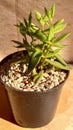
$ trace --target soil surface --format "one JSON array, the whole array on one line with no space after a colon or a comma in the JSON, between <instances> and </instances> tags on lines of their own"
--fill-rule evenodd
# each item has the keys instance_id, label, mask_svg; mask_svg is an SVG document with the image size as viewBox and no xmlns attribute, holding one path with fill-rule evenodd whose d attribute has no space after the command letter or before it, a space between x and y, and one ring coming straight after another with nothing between
<instances>
[{"instance_id":1,"label":"soil surface","mask_svg":"<svg viewBox=\"0 0 73 130\"><path fill-rule=\"evenodd\" d=\"M4 64L4 69L1 70L3 71L0 77L1 77L1 80L7 85L11 87L13 87L20 90L27 91L45 91L49 89L53 89L52 88L57 86L58 85L66 79L66 75L67 75L65 71L54 68L54 67L50 70L49 71L47 74L43 75L43 76L39 84L37 85L35 85L31 76L31 74L28 75L28 77L25 73L25 72L27 68L27 66L23 63L15 63L17 62L11 63L16 59L16 60L20 60L18 59L23 58L24 54L23 55L20 51L20 53L17 53L11 57L10 56L10 60L6 61L8 62ZM17 59L15 58L17 57ZM1 67L3 68L3 66Z\"/></svg>"}]
</instances>

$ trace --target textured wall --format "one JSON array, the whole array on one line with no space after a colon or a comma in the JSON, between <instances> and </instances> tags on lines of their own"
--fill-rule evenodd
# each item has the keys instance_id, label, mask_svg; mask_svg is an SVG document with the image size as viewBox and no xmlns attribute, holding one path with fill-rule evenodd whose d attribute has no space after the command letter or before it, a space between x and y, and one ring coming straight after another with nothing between
<instances>
[{"instance_id":1,"label":"textured wall","mask_svg":"<svg viewBox=\"0 0 73 130\"><path fill-rule=\"evenodd\" d=\"M0 0L0 31L1 29L0 34L0 55L3 55L3 57L8 54L14 51L15 51L17 50L12 47L12 44L10 40L13 39L18 39L16 38L20 39L20 36L18 30L16 30L16 28L12 25L14 24L20 20L22 20L23 17L27 17L29 12L30 12L31 9L32 11L38 9L42 14L43 12L43 8L44 6L48 8L54 3L56 3L56 15L55 20L57 19L64 18L65 20L68 24L66 30L65 28L65 33L66 31L71 32L71 33L70 37L64 42L68 44L68 48L67 46L63 51L62 54L65 59L69 61L73 61L73 45L72 40L73 42L73 35L72 37L73 31L73 23L72 25L73 21L73 0L11 0L13 1L9 0Z\"/></svg>"},{"instance_id":2,"label":"textured wall","mask_svg":"<svg viewBox=\"0 0 73 130\"><path fill-rule=\"evenodd\" d=\"M15 7L15 0L10 1L12 0L0 0L0 58L1 60L3 56L4 57L8 54L12 53L12 52L17 50L14 48L12 42L11 44L11 40L17 37L17 31L13 24L17 23L16 22Z\"/></svg>"}]
</instances>

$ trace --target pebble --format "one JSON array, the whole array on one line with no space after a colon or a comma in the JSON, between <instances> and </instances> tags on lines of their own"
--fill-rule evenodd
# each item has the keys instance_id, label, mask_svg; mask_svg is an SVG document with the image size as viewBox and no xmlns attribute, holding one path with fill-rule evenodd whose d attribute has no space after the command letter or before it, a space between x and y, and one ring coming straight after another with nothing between
<instances>
[{"instance_id":1,"label":"pebble","mask_svg":"<svg viewBox=\"0 0 73 130\"><path fill-rule=\"evenodd\" d=\"M65 80L66 76L66 73L65 72L60 70L56 70L55 68L52 68L52 70L50 70L47 74L45 73L42 78L39 84L37 85L39 86L35 86L34 82L32 81L30 76L28 76L28 77L24 75L27 69L27 66L25 64L19 65L21 64L11 64L9 71L8 70L7 74L1 75L1 78L3 81L4 82L8 85L20 90L27 91L39 91L37 92L43 91L47 91L49 89L53 89L51 88L55 87Z\"/></svg>"}]
</instances>

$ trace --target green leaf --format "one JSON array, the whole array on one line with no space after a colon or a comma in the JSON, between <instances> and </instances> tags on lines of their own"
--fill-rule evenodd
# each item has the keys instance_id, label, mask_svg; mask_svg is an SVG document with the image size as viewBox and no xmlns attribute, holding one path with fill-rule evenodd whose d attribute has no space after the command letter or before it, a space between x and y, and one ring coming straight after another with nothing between
<instances>
[{"instance_id":1,"label":"green leaf","mask_svg":"<svg viewBox=\"0 0 73 130\"><path fill-rule=\"evenodd\" d=\"M39 29L35 24L31 23L31 27L36 31Z\"/></svg>"},{"instance_id":2,"label":"green leaf","mask_svg":"<svg viewBox=\"0 0 73 130\"><path fill-rule=\"evenodd\" d=\"M39 22L43 27L45 24L45 20L44 22L43 17Z\"/></svg>"},{"instance_id":3,"label":"green leaf","mask_svg":"<svg viewBox=\"0 0 73 130\"><path fill-rule=\"evenodd\" d=\"M51 65L56 67L57 68L65 70L69 70L69 67L67 65L65 66L59 62L58 61L54 61L47 59L45 59L45 62L49 63Z\"/></svg>"},{"instance_id":4,"label":"green leaf","mask_svg":"<svg viewBox=\"0 0 73 130\"><path fill-rule=\"evenodd\" d=\"M64 24L64 19L62 19L58 21L53 25L54 29L54 33L60 32L61 31L65 28L67 24L65 22Z\"/></svg>"},{"instance_id":5,"label":"green leaf","mask_svg":"<svg viewBox=\"0 0 73 130\"><path fill-rule=\"evenodd\" d=\"M41 14L37 11L35 11L35 15L38 22L39 22L43 27L45 23L44 19Z\"/></svg>"},{"instance_id":6,"label":"green leaf","mask_svg":"<svg viewBox=\"0 0 73 130\"><path fill-rule=\"evenodd\" d=\"M55 14L55 4L53 4L51 8L48 10L45 8L45 13L52 22L52 20Z\"/></svg>"},{"instance_id":7,"label":"green leaf","mask_svg":"<svg viewBox=\"0 0 73 130\"><path fill-rule=\"evenodd\" d=\"M57 38L54 42L59 42L67 38L70 34L71 33L66 33Z\"/></svg>"},{"instance_id":8,"label":"green leaf","mask_svg":"<svg viewBox=\"0 0 73 130\"><path fill-rule=\"evenodd\" d=\"M20 30L20 32L24 37L27 32L27 30L23 24L23 23L20 22L19 28Z\"/></svg>"},{"instance_id":9,"label":"green leaf","mask_svg":"<svg viewBox=\"0 0 73 130\"><path fill-rule=\"evenodd\" d=\"M37 44L36 43L35 47L38 48L42 49L43 45L43 43L41 42Z\"/></svg>"},{"instance_id":10,"label":"green leaf","mask_svg":"<svg viewBox=\"0 0 73 130\"><path fill-rule=\"evenodd\" d=\"M43 34L45 33L40 31L40 30L37 30L34 34L35 37L42 41L46 41L47 38L45 34Z\"/></svg>"},{"instance_id":11,"label":"green leaf","mask_svg":"<svg viewBox=\"0 0 73 130\"><path fill-rule=\"evenodd\" d=\"M57 49L48 53L47 58L55 57L55 55L59 53L61 49Z\"/></svg>"},{"instance_id":12,"label":"green leaf","mask_svg":"<svg viewBox=\"0 0 73 130\"><path fill-rule=\"evenodd\" d=\"M18 48L23 48L24 46L24 44L19 41L13 40L11 41L17 44L18 45L14 47Z\"/></svg>"},{"instance_id":13,"label":"green leaf","mask_svg":"<svg viewBox=\"0 0 73 130\"><path fill-rule=\"evenodd\" d=\"M41 71L35 75L34 79L33 80L36 86L37 85L38 85L42 78L43 74L43 70Z\"/></svg>"},{"instance_id":14,"label":"green leaf","mask_svg":"<svg viewBox=\"0 0 73 130\"><path fill-rule=\"evenodd\" d=\"M23 40L24 45L25 49L29 52L28 53L33 50L35 49L33 48L32 50L32 46L24 39Z\"/></svg>"},{"instance_id":15,"label":"green leaf","mask_svg":"<svg viewBox=\"0 0 73 130\"><path fill-rule=\"evenodd\" d=\"M37 11L35 11L35 15L37 20L40 21L42 18L41 14Z\"/></svg>"},{"instance_id":16,"label":"green leaf","mask_svg":"<svg viewBox=\"0 0 73 130\"><path fill-rule=\"evenodd\" d=\"M28 22L29 20L29 27L31 25L32 21L32 13L30 11Z\"/></svg>"},{"instance_id":17,"label":"green leaf","mask_svg":"<svg viewBox=\"0 0 73 130\"><path fill-rule=\"evenodd\" d=\"M51 26L50 29L48 37L49 42L51 39L52 41L53 36L54 38L54 33L53 26Z\"/></svg>"},{"instance_id":18,"label":"green leaf","mask_svg":"<svg viewBox=\"0 0 73 130\"><path fill-rule=\"evenodd\" d=\"M46 15L43 17L44 22L47 23L49 19ZM49 23L48 22L48 24L49 24Z\"/></svg>"},{"instance_id":19,"label":"green leaf","mask_svg":"<svg viewBox=\"0 0 73 130\"><path fill-rule=\"evenodd\" d=\"M26 34L32 37L33 35L34 37L34 35L38 29L37 25L36 27L35 24L31 23L32 24L28 27L26 27L27 29Z\"/></svg>"},{"instance_id":20,"label":"green leaf","mask_svg":"<svg viewBox=\"0 0 73 130\"><path fill-rule=\"evenodd\" d=\"M51 18L53 18L55 14L55 4L53 4L50 10L51 14Z\"/></svg>"},{"instance_id":21,"label":"green leaf","mask_svg":"<svg viewBox=\"0 0 73 130\"><path fill-rule=\"evenodd\" d=\"M56 26L64 23L64 19L60 19L62 20L58 20L54 25Z\"/></svg>"},{"instance_id":22,"label":"green leaf","mask_svg":"<svg viewBox=\"0 0 73 130\"><path fill-rule=\"evenodd\" d=\"M61 25L54 26L54 33L57 33L62 31L63 29L64 31L64 27L65 28L67 24L59 24Z\"/></svg>"},{"instance_id":23,"label":"green leaf","mask_svg":"<svg viewBox=\"0 0 73 130\"><path fill-rule=\"evenodd\" d=\"M34 30L32 26L31 25L28 29L28 33L30 36L34 35L35 31L36 32L35 28Z\"/></svg>"},{"instance_id":24,"label":"green leaf","mask_svg":"<svg viewBox=\"0 0 73 130\"><path fill-rule=\"evenodd\" d=\"M63 44L62 44L58 42L54 42L53 44L52 42L52 46L60 48L63 48L67 45Z\"/></svg>"},{"instance_id":25,"label":"green leaf","mask_svg":"<svg viewBox=\"0 0 73 130\"><path fill-rule=\"evenodd\" d=\"M40 49L36 49L36 51L31 54L33 55L31 55L29 64L28 69L29 73L35 68L40 60L42 55L42 51Z\"/></svg>"},{"instance_id":26,"label":"green leaf","mask_svg":"<svg viewBox=\"0 0 73 130\"><path fill-rule=\"evenodd\" d=\"M26 27L28 27L28 22L24 17L24 22Z\"/></svg>"},{"instance_id":27,"label":"green leaf","mask_svg":"<svg viewBox=\"0 0 73 130\"><path fill-rule=\"evenodd\" d=\"M67 64L59 54L56 54L56 57L59 62L64 65L67 66Z\"/></svg>"},{"instance_id":28,"label":"green leaf","mask_svg":"<svg viewBox=\"0 0 73 130\"><path fill-rule=\"evenodd\" d=\"M45 7L45 13L47 17L51 20L52 20L51 15L51 11L46 9Z\"/></svg>"}]
</instances>

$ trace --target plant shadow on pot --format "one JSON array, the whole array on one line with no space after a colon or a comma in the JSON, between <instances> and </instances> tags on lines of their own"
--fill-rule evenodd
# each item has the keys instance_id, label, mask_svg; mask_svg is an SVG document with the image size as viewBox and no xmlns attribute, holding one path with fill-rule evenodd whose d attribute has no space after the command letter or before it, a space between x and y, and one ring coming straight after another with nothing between
<instances>
[{"instance_id":1,"label":"plant shadow on pot","mask_svg":"<svg viewBox=\"0 0 73 130\"><path fill-rule=\"evenodd\" d=\"M0 87L2 90L0 95L3 101L2 102L3 104L1 106L3 111L1 112L3 113L2 117L5 118L5 119L15 123L13 118L12 113L13 113L15 119L17 123L18 124L23 127L33 128L40 127L41 127L49 123L53 118L55 114L56 109L58 102L62 87L64 83L64 82L62 83L58 86L53 89L48 90L50 91L42 92L26 92L18 90L14 88L8 86L2 83L0 83ZM8 56L3 60L1 61L0 66L4 64L5 62L5 67L7 67L6 61L9 61L6 59L11 59L13 54L14 55L18 54L18 52L17 52L15 53L14 53ZM66 72L68 73L67 76L68 78L69 72ZM9 105L9 101L11 103ZM10 105L11 104L11 107L10 109ZM6 92L5 90L6 88ZM9 100L8 99L9 96ZM5 111L4 109L5 107ZM12 108L12 112L11 111Z\"/></svg>"},{"instance_id":2,"label":"plant shadow on pot","mask_svg":"<svg viewBox=\"0 0 73 130\"><path fill-rule=\"evenodd\" d=\"M13 123L15 123L15 122L12 112L9 101L6 91L3 84L0 82L0 118L4 119Z\"/></svg>"}]
</instances>

